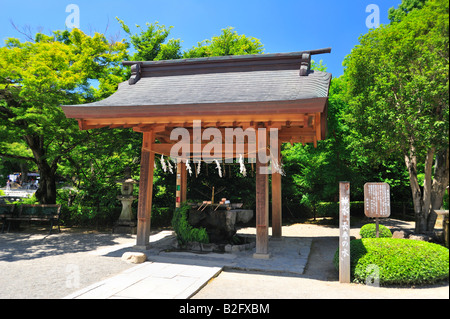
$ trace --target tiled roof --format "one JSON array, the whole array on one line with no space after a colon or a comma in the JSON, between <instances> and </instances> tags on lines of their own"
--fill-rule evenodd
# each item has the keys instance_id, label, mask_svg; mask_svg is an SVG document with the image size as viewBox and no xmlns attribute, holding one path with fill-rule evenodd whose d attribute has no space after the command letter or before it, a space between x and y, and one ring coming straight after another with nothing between
<instances>
[{"instance_id":1,"label":"tiled roof","mask_svg":"<svg viewBox=\"0 0 450 319\"><path fill-rule=\"evenodd\" d=\"M198 106L197 112L211 111L219 106L225 111L243 113L248 105L249 112L258 112L258 103L264 104L267 109L276 107L277 103L288 105L297 113L301 113L300 107L307 104L305 112L322 112L325 106L331 79L331 73L309 70L312 52L295 52L291 53L206 58L162 61L138 62L124 62L124 65L132 65L132 76L129 81L121 83L117 91L108 98L94 103L62 106L67 117L77 118L112 117L126 117L128 112L133 116L152 116L177 113L182 115L184 108L187 113L196 113L195 107Z\"/></svg>"},{"instance_id":2,"label":"tiled roof","mask_svg":"<svg viewBox=\"0 0 450 319\"><path fill-rule=\"evenodd\" d=\"M103 100L89 104L77 105L79 107L119 106L144 106L224 103L290 101L323 97L327 97L331 74L324 72L314 71L305 77L300 77L297 70L275 70L273 71L263 71L216 73L173 76L149 77L140 79L136 84L131 85L126 82L121 83L116 93Z\"/></svg>"}]
</instances>

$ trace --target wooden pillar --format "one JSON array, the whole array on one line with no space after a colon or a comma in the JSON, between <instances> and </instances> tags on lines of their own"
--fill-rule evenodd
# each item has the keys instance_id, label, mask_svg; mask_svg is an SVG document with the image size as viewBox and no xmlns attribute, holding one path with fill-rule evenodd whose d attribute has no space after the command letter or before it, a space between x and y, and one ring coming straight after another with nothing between
<instances>
[{"instance_id":1,"label":"wooden pillar","mask_svg":"<svg viewBox=\"0 0 450 319\"><path fill-rule=\"evenodd\" d=\"M137 239L136 248L143 249L149 249L150 226L151 220L151 214L153 183L154 161L154 154L151 150L151 146L154 140L153 132L143 132L143 141L141 153L140 174L139 192L138 211Z\"/></svg>"},{"instance_id":2,"label":"wooden pillar","mask_svg":"<svg viewBox=\"0 0 450 319\"><path fill-rule=\"evenodd\" d=\"M256 250L253 256L254 258L263 259L267 259L270 257L268 249L268 245L269 237L268 233L269 219L268 181L268 174L267 169L268 163L261 162L257 151L256 162ZM262 139L257 139L257 149L265 149L266 145L265 141Z\"/></svg>"},{"instance_id":3,"label":"wooden pillar","mask_svg":"<svg viewBox=\"0 0 450 319\"><path fill-rule=\"evenodd\" d=\"M350 200L350 182L339 182L339 193L340 201L339 210L340 216L339 221L340 225L339 248L339 283L350 283L351 278L350 267Z\"/></svg>"},{"instance_id":4,"label":"wooden pillar","mask_svg":"<svg viewBox=\"0 0 450 319\"><path fill-rule=\"evenodd\" d=\"M186 201L187 187L187 177L186 164L181 161L177 163L177 170L176 175L177 173L176 182L176 202L175 204L176 208L180 207L181 203Z\"/></svg>"},{"instance_id":5,"label":"wooden pillar","mask_svg":"<svg viewBox=\"0 0 450 319\"><path fill-rule=\"evenodd\" d=\"M272 230L272 238L281 239L282 235L282 201L281 178L281 174L272 170ZM278 140L278 165L281 165L281 156L280 154L281 144ZM273 151L273 155L276 156L276 155ZM271 145L275 145L272 142Z\"/></svg>"}]
</instances>

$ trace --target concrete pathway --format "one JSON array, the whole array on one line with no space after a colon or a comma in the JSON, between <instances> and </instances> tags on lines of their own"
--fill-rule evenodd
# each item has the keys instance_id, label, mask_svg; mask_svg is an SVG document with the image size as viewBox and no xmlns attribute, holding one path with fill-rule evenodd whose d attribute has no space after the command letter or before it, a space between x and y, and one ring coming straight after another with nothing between
<instances>
[{"instance_id":1,"label":"concrete pathway","mask_svg":"<svg viewBox=\"0 0 450 319\"><path fill-rule=\"evenodd\" d=\"M114 298L151 299L187 299L193 296L213 278L217 276L224 269L229 269L302 274L306 266L312 240L311 238L285 238L281 240L269 240L269 251L272 256L268 259L253 259L254 249L232 253L210 253L206 254L185 252L147 251L148 261L127 270L113 277L94 284L68 295L63 299L110 299ZM93 252L99 254L112 254L111 250ZM132 251L132 247L124 247L119 247L121 252L125 250Z\"/></svg>"}]
</instances>

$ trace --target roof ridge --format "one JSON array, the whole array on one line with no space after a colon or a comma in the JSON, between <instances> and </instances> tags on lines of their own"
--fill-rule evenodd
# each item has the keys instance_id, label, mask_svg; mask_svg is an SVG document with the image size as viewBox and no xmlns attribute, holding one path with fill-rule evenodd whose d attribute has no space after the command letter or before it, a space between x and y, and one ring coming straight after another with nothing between
<instances>
[{"instance_id":1,"label":"roof ridge","mask_svg":"<svg viewBox=\"0 0 450 319\"><path fill-rule=\"evenodd\" d=\"M323 48L325 49L310 50L294 52L280 53L265 53L261 54L241 55L213 56L215 57L186 58L180 59L165 60L153 61L124 61L121 63L125 66L129 66L139 64L143 67L148 66L154 66L168 64L185 64L208 63L217 63L224 62L233 61L233 63L240 61L257 60L268 60L287 59L291 59L302 58L302 55L306 53L313 55L322 54L331 52L331 48Z\"/></svg>"}]
</instances>

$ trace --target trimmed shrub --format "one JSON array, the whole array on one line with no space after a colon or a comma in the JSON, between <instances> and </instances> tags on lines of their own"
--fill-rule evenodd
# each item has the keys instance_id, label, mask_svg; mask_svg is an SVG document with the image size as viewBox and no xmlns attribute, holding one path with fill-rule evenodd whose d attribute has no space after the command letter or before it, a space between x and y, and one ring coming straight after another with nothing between
<instances>
[{"instance_id":1,"label":"trimmed shrub","mask_svg":"<svg viewBox=\"0 0 450 319\"><path fill-rule=\"evenodd\" d=\"M195 228L190 225L188 221L188 217L190 206L185 203L178 208L174 210L172 221L172 226L177 236L178 241L182 244L185 244L189 242L209 243L209 237L207 233L205 228Z\"/></svg>"},{"instance_id":2,"label":"trimmed shrub","mask_svg":"<svg viewBox=\"0 0 450 319\"><path fill-rule=\"evenodd\" d=\"M372 223L371 224L367 224L360 228L360 236L363 238L376 238L376 224ZM383 225L379 224L379 238L389 238L393 237L391 232L388 228Z\"/></svg>"},{"instance_id":3,"label":"trimmed shrub","mask_svg":"<svg viewBox=\"0 0 450 319\"><path fill-rule=\"evenodd\" d=\"M350 241L350 253L351 275L353 282L364 283L374 275L373 270L378 269L380 285L423 285L436 283L449 278L449 250L442 246L432 243L407 239L385 238L365 238L357 240ZM339 253L337 250L333 261L336 269L339 269Z\"/></svg>"}]
</instances>

